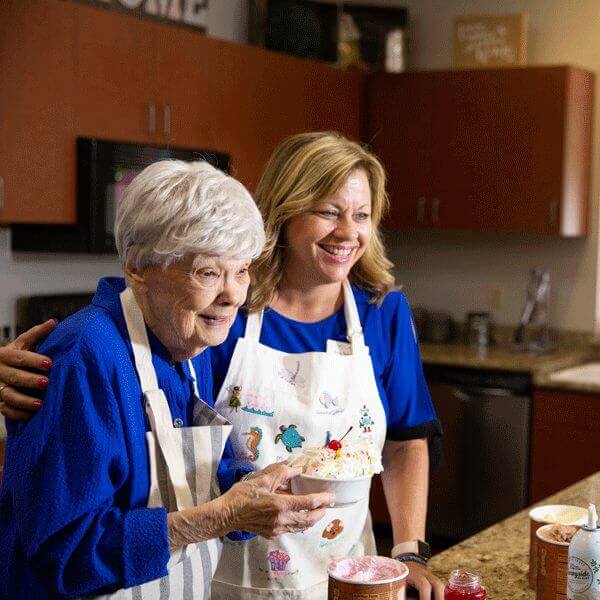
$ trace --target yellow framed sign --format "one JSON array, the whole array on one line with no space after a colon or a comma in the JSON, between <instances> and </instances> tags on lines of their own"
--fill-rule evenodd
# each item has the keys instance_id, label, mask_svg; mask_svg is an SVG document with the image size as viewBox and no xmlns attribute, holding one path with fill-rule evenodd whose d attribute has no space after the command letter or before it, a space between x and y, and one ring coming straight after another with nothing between
<instances>
[{"instance_id":1,"label":"yellow framed sign","mask_svg":"<svg viewBox=\"0 0 600 600\"><path fill-rule=\"evenodd\" d=\"M454 22L453 63L454 68L491 67L496 67L522 65L526 65L527 35L527 14L508 14L473 17L457 17Z\"/></svg>"}]
</instances>

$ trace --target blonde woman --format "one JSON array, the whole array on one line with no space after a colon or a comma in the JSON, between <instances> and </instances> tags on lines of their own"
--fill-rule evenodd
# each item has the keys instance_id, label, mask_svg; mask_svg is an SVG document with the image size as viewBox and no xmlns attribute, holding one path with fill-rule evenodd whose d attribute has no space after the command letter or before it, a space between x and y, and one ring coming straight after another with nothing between
<instances>
[{"instance_id":1,"label":"blonde woman","mask_svg":"<svg viewBox=\"0 0 600 600\"><path fill-rule=\"evenodd\" d=\"M260 468L310 446L323 446L328 436L338 437L353 425L353 434L369 436L381 446L384 459L384 489L392 520L395 556L410 568L409 583L419 591L421 598L443 598L443 587L427 568L427 554L424 542L429 464L428 442L442 433L426 387L408 304L400 291L392 291L393 279L378 228L386 208L385 173L378 160L359 145L333 132L298 134L285 140L273 153L256 192L256 200L265 220L267 244L254 266L247 314L239 314L225 343L211 351L217 409L234 425L231 438L234 455L245 465ZM326 566L331 557L376 553L367 501L353 505L328 509L323 519L309 533L285 534L273 541L260 536L244 541L225 540L222 558L213 581L213 598L326 598ZM18 353L14 346L0 353L0 381L17 374L6 364L18 358L40 366L42 358L23 351ZM29 409L28 400L8 387L1 398L15 410ZM22 386L31 381L19 372Z\"/></svg>"}]
</instances>

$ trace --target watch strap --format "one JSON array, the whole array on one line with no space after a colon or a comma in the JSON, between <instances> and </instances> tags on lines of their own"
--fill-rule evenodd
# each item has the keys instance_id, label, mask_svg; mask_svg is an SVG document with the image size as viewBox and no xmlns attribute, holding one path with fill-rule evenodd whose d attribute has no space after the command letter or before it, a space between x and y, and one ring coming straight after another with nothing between
<instances>
[{"instance_id":1,"label":"watch strap","mask_svg":"<svg viewBox=\"0 0 600 600\"><path fill-rule=\"evenodd\" d=\"M402 542L394 546L391 552L391 557L395 558L400 555L407 554L412 554L417 556L426 561L431 557L431 552L429 544L421 540L412 540L410 541Z\"/></svg>"},{"instance_id":2,"label":"watch strap","mask_svg":"<svg viewBox=\"0 0 600 600\"><path fill-rule=\"evenodd\" d=\"M427 566L427 561L423 558L415 554L411 553L407 553L405 554L401 554L393 558L403 563L410 562L414 562L423 566Z\"/></svg>"}]
</instances>

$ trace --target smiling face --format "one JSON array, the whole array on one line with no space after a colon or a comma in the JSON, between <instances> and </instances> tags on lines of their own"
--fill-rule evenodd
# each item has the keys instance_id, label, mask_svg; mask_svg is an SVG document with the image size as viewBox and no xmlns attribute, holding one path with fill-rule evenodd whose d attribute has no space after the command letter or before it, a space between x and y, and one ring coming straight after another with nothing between
<instances>
[{"instance_id":1,"label":"smiling face","mask_svg":"<svg viewBox=\"0 0 600 600\"><path fill-rule=\"evenodd\" d=\"M137 274L128 269L128 280L134 292L147 324L176 360L182 360L195 356L208 346L215 346L225 341L239 308L245 301L250 280L249 273L249 261L201 255L187 257L165 268L155 266L149 267Z\"/></svg>"},{"instance_id":2,"label":"smiling face","mask_svg":"<svg viewBox=\"0 0 600 600\"><path fill-rule=\"evenodd\" d=\"M361 168L350 173L338 191L318 202L308 211L290 219L285 230L285 237L287 242L286 263L286 279L321 284L329 284L343 281L348 276L351 269L364 253L372 234L371 207L371 192L367 173Z\"/></svg>"}]
</instances>

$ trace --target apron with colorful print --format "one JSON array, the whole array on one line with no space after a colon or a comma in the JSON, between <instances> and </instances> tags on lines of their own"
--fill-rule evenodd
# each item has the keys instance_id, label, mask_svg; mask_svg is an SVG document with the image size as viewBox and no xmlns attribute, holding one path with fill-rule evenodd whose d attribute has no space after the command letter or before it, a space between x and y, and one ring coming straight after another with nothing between
<instances>
[{"instance_id":1,"label":"apron with colorful print","mask_svg":"<svg viewBox=\"0 0 600 600\"><path fill-rule=\"evenodd\" d=\"M323 447L329 439L338 439L353 425L349 438L363 436L372 438L382 450L386 434L386 416L379 396L369 351L365 343L356 305L350 284L346 281L344 285L344 305L349 343L327 340L326 352L290 354L259 344L262 313L249 314L244 338L238 340L225 380L214 408L232 423L234 430L231 439L235 456L259 470L274 462L286 460L308 447ZM331 558L376 553L367 498L359 503L327 509L325 517L312 528L301 533L285 534L272 540L259 537L243 542L224 541L223 554L213 580L213 599L247 599L262 598L321 599L327 596L327 566Z\"/></svg>"},{"instance_id":2,"label":"apron with colorful print","mask_svg":"<svg viewBox=\"0 0 600 600\"><path fill-rule=\"evenodd\" d=\"M152 430L146 433L151 481L148 502L148 508L166 507L169 512L195 507L218 497L217 468L221 459L226 441L231 431L231 424L199 398L196 376L191 360L188 364L194 381L195 399L192 427L181 427L179 420L173 420L164 392L159 390L143 316L129 287L120 296L129 335L132 343L136 368L144 396L145 407ZM97 598L110 599L145 600L149 599L206 600L210 599L210 585L221 551L221 542L218 538L196 544L192 544L172 552L167 566L168 575L163 578Z\"/></svg>"}]
</instances>

